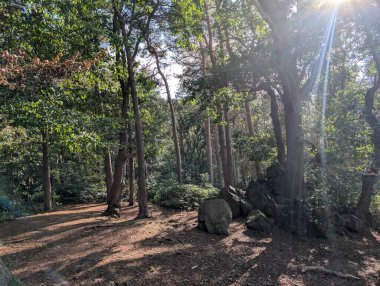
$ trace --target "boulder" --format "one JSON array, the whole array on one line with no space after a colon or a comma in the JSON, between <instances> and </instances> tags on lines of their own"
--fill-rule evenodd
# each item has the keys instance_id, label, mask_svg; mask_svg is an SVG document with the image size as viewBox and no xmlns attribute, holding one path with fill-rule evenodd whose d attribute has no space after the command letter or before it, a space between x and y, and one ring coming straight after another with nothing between
<instances>
[{"instance_id":1,"label":"boulder","mask_svg":"<svg viewBox=\"0 0 380 286\"><path fill-rule=\"evenodd\" d=\"M272 232L273 224L274 224L273 220L268 218L265 214L258 210L255 210L251 211L247 218L246 223L247 228L249 228L259 232L267 234L271 234Z\"/></svg>"},{"instance_id":2,"label":"boulder","mask_svg":"<svg viewBox=\"0 0 380 286\"><path fill-rule=\"evenodd\" d=\"M231 209L228 203L223 199L210 199L206 200L200 205L198 213L198 225L200 229L206 231L211 234L215 234L228 235L228 227L232 220L232 214Z\"/></svg>"},{"instance_id":3,"label":"boulder","mask_svg":"<svg viewBox=\"0 0 380 286\"><path fill-rule=\"evenodd\" d=\"M268 194L267 204L262 210L263 213L267 216L271 218L275 218L277 215L278 210L278 206L274 199L270 196Z\"/></svg>"},{"instance_id":4,"label":"boulder","mask_svg":"<svg viewBox=\"0 0 380 286\"><path fill-rule=\"evenodd\" d=\"M350 214L345 214L339 217L342 225L349 231L355 233L363 233L366 229L366 225L361 219L354 215Z\"/></svg>"},{"instance_id":5,"label":"boulder","mask_svg":"<svg viewBox=\"0 0 380 286\"><path fill-rule=\"evenodd\" d=\"M222 198L228 203L231 209L233 218L239 217L241 215L240 206L240 202L243 195L234 188L230 186L226 187L221 188L220 197Z\"/></svg>"},{"instance_id":6,"label":"boulder","mask_svg":"<svg viewBox=\"0 0 380 286\"><path fill-rule=\"evenodd\" d=\"M265 182L251 181L248 187L246 192L246 196L256 209L261 210L261 211L270 203L269 190Z\"/></svg>"},{"instance_id":7,"label":"boulder","mask_svg":"<svg viewBox=\"0 0 380 286\"><path fill-rule=\"evenodd\" d=\"M244 198L240 200L240 206L241 212L244 217L247 217L251 211L255 209L255 208L251 202L248 199Z\"/></svg>"},{"instance_id":8,"label":"boulder","mask_svg":"<svg viewBox=\"0 0 380 286\"><path fill-rule=\"evenodd\" d=\"M267 169L266 176L267 180L266 181L267 186L269 190L270 195L276 199L276 201L280 201L283 193L284 179L284 171L280 165L278 164L273 164Z\"/></svg>"},{"instance_id":9,"label":"boulder","mask_svg":"<svg viewBox=\"0 0 380 286\"><path fill-rule=\"evenodd\" d=\"M280 227L294 234L301 236L307 236L307 223L309 215L308 216L308 211L307 207L303 201L295 201L292 203L287 201L282 204L277 206L276 210L275 223Z\"/></svg>"}]
</instances>

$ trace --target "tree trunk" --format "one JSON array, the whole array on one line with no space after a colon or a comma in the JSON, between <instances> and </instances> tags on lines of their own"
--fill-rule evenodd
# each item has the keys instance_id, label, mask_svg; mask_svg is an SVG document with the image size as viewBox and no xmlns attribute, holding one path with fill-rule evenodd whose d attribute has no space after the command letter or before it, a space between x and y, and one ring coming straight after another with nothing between
<instances>
[{"instance_id":1,"label":"tree trunk","mask_svg":"<svg viewBox=\"0 0 380 286\"><path fill-rule=\"evenodd\" d=\"M139 219L151 217L148 210L147 196L146 181L146 173L144 144L143 139L143 132L140 112L137 92L135 79L133 66L133 62L132 57L127 45L125 45L127 56L127 62L130 88L132 97L134 114L135 116L135 126L136 138L137 150L138 172L138 192L137 197L139 205L139 212L136 218Z\"/></svg>"},{"instance_id":2,"label":"tree trunk","mask_svg":"<svg viewBox=\"0 0 380 286\"><path fill-rule=\"evenodd\" d=\"M299 101L293 104L285 100L284 102L287 148L287 156L285 164L286 175L285 196L290 202L302 200L305 198L304 187L304 139L302 125L301 105Z\"/></svg>"},{"instance_id":3,"label":"tree trunk","mask_svg":"<svg viewBox=\"0 0 380 286\"><path fill-rule=\"evenodd\" d=\"M374 187L376 183L378 178L378 174L366 174L362 176L362 189L361 194L359 200L357 204L357 215L368 223L371 224L371 219L370 210L369 210L373 193L374 193Z\"/></svg>"},{"instance_id":4,"label":"tree trunk","mask_svg":"<svg viewBox=\"0 0 380 286\"><path fill-rule=\"evenodd\" d=\"M233 161L232 150L231 138L230 131L230 122L229 113L227 109L224 109L224 116L226 123L225 127L226 147L227 170L228 174L228 185L234 185L235 183L235 178Z\"/></svg>"},{"instance_id":5,"label":"tree trunk","mask_svg":"<svg viewBox=\"0 0 380 286\"><path fill-rule=\"evenodd\" d=\"M129 182L129 206L134 206L134 192L135 194L134 185L135 172L134 165L134 161L133 157L130 157L129 160L128 176Z\"/></svg>"},{"instance_id":6,"label":"tree trunk","mask_svg":"<svg viewBox=\"0 0 380 286\"><path fill-rule=\"evenodd\" d=\"M254 136L255 135L254 130L252 118L251 114L251 110L250 106L249 101L245 101L245 105L246 119L248 130L250 136ZM255 164L256 178L258 179L262 177L263 177L261 162L257 160L256 159Z\"/></svg>"},{"instance_id":7,"label":"tree trunk","mask_svg":"<svg viewBox=\"0 0 380 286\"><path fill-rule=\"evenodd\" d=\"M219 143L219 132L218 130L219 126L215 125L214 132L214 147L213 149L215 150L214 153L216 165L216 177L217 185L221 186L222 185L221 170L220 154L221 154Z\"/></svg>"},{"instance_id":8,"label":"tree trunk","mask_svg":"<svg viewBox=\"0 0 380 286\"><path fill-rule=\"evenodd\" d=\"M230 185L230 183L228 173L227 159L225 135L225 130L224 126L220 123L218 125L219 149L220 149L220 155L222 166L222 170L224 182L225 187L226 186ZM217 106L218 112L221 118L221 120L223 120L223 116L222 109L220 104L217 104Z\"/></svg>"},{"instance_id":9,"label":"tree trunk","mask_svg":"<svg viewBox=\"0 0 380 286\"><path fill-rule=\"evenodd\" d=\"M267 91L271 101L271 111L270 115L272 120L274 131L276 141L277 149L277 158L279 162L283 167L285 163L285 146L282 135L281 126L278 109L279 109L276 96L273 90L269 87L268 86Z\"/></svg>"},{"instance_id":10,"label":"tree trunk","mask_svg":"<svg viewBox=\"0 0 380 286\"><path fill-rule=\"evenodd\" d=\"M117 155L115 159L115 166L112 185L109 194L109 198L107 210L102 215L107 215L120 217L121 203L123 184L123 174L124 174L127 157L127 135L126 131L121 131L119 134L119 140L120 146ZM122 96L121 116L124 120L128 118L129 104L129 82L127 83L124 79L119 76L118 80L119 80ZM124 70L126 67L126 59L125 52L120 49L120 46L116 53L116 62L122 65ZM120 32L120 28L117 26L116 15L114 15L114 23L113 32L118 36Z\"/></svg>"},{"instance_id":11,"label":"tree trunk","mask_svg":"<svg viewBox=\"0 0 380 286\"><path fill-rule=\"evenodd\" d=\"M119 135L119 140L120 146L115 161L115 168L113 176L113 182L110 191L108 206L107 210L104 213L104 215L113 215L120 216L121 203L123 184L123 174L124 174L127 157L127 135L126 131L122 131ZM123 79L119 79L123 99L122 106L122 113L121 115L123 119L127 119L128 115L129 105L129 86ZM117 61L121 59L119 57L117 54Z\"/></svg>"},{"instance_id":12,"label":"tree trunk","mask_svg":"<svg viewBox=\"0 0 380 286\"><path fill-rule=\"evenodd\" d=\"M205 131L206 147L207 165L209 181L212 185L214 182L213 170L212 155L212 143L211 132L210 119L208 116L205 123Z\"/></svg>"},{"instance_id":13,"label":"tree trunk","mask_svg":"<svg viewBox=\"0 0 380 286\"><path fill-rule=\"evenodd\" d=\"M165 75L162 71L160 65L159 59L157 53L154 49L155 48L150 47L149 49L150 51L155 57L157 69L162 79L163 79L167 95L167 99L169 107L171 119L172 133L175 150L176 162L176 167L177 179L180 184L183 180L182 175L182 167L180 149L179 145L178 134L176 124L176 117L173 104L169 86L167 79Z\"/></svg>"},{"instance_id":14,"label":"tree trunk","mask_svg":"<svg viewBox=\"0 0 380 286\"><path fill-rule=\"evenodd\" d=\"M48 135L47 130L43 130L42 133L42 150L43 154L42 171L43 182L44 200L44 210L47 211L52 210L52 196L50 167L49 150Z\"/></svg>"},{"instance_id":15,"label":"tree trunk","mask_svg":"<svg viewBox=\"0 0 380 286\"><path fill-rule=\"evenodd\" d=\"M111 155L109 150L107 150L105 156L105 176L107 195L107 204L110 203L110 196L112 185L112 178L113 174L112 167L112 160Z\"/></svg>"}]
</instances>

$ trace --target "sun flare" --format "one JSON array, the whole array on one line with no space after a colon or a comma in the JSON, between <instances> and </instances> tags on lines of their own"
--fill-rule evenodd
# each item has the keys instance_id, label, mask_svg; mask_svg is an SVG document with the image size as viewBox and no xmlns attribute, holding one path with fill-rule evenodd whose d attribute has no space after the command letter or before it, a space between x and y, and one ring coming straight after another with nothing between
<instances>
[{"instance_id":1,"label":"sun flare","mask_svg":"<svg viewBox=\"0 0 380 286\"><path fill-rule=\"evenodd\" d=\"M346 2L346 3L350 1L351 0L321 0L320 3L322 5L340 5Z\"/></svg>"}]
</instances>

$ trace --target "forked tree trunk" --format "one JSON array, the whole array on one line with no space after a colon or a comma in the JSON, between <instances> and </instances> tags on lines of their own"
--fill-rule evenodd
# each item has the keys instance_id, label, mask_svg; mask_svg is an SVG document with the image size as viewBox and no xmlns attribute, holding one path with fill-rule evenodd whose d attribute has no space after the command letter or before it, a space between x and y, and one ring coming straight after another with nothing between
<instances>
[{"instance_id":1,"label":"forked tree trunk","mask_svg":"<svg viewBox=\"0 0 380 286\"><path fill-rule=\"evenodd\" d=\"M112 180L113 182L112 176L113 178L112 164L112 160L111 155L109 150L106 150L104 165L105 167L105 176L107 195L107 205L110 201L110 196L112 185Z\"/></svg>"},{"instance_id":2,"label":"forked tree trunk","mask_svg":"<svg viewBox=\"0 0 380 286\"><path fill-rule=\"evenodd\" d=\"M115 160L115 169L113 177L113 183L110 192L108 207L104 214L107 215L113 215L120 216L121 202L122 193L123 185L123 177L125 164L127 157L126 148L121 147L119 150Z\"/></svg>"},{"instance_id":3,"label":"forked tree trunk","mask_svg":"<svg viewBox=\"0 0 380 286\"><path fill-rule=\"evenodd\" d=\"M212 184L214 183L213 167L212 158L212 142L211 133L210 118L208 117L206 118L205 127L205 131L206 147L207 165L209 182Z\"/></svg>"},{"instance_id":4,"label":"forked tree trunk","mask_svg":"<svg viewBox=\"0 0 380 286\"><path fill-rule=\"evenodd\" d=\"M127 158L127 135L126 131L122 131L119 135L119 140L120 146L117 155L115 159L115 168L114 170L112 186L111 186L107 210L103 213L106 215L113 215L120 216L121 203L123 184L123 175L125 170L125 166ZM119 79L123 99L122 106L122 118L126 119L128 117L129 103L129 92L128 85L123 79Z\"/></svg>"},{"instance_id":5,"label":"forked tree trunk","mask_svg":"<svg viewBox=\"0 0 380 286\"><path fill-rule=\"evenodd\" d=\"M277 158L279 162L283 167L285 163L285 146L282 135L281 126L278 109L279 109L276 96L273 90L269 87L268 86L267 91L267 92L270 98L271 104L271 111L270 115L272 120L274 131L276 141L277 149Z\"/></svg>"},{"instance_id":6,"label":"forked tree trunk","mask_svg":"<svg viewBox=\"0 0 380 286\"><path fill-rule=\"evenodd\" d=\"M47 211L52 210L52 193L50 175L51 177L50 170L49 148L49 147L47 130L43 130L42 133L42 150L43 154L42 169L43 184L44 200L44 210Z\"/></svg>"},{"instance_id":7,"label":"forked tree trunk","mask_svg":"<svg viewBox=\"0 0 380 286\"><path fill-rule=\"evenodd\" d=\"M137 92L133 66L133 62L132 58L131 53L128 49L128 46L125 46L127 54L127 62L129 78L130 88L132 97L134 114L135 116L135 129L137 149L138 171L138 192L137 197L139 205L139 212L136 218L139 219L151 217L150 216L148 209L147 195L146 182L146 172L145 156L142 125Z\"/></svg>"},{"instance_id":8,"label":"forked tree trunk","mask_svg":"<svg viewBox=\"0 0 380 286\"><path fill-rule=\"evenodd\" d=\"M134 161L133 157L130 157L129 160L128 174L129 188L129 206L134 206L134 197L135 189L134 184L135 172L134 165Z\"/></svg>"},{"instance_id":9,"label":"forked tree trunk","mask_svg":"<svg viewBox=\"0 0 380 286\"><path fill-rule=\"evenodd\" d=\"M115 215L120 217L121 203L123 184L123 175L125 170L125 166L127 158L127 135L126 131L121 131L119 134L119 142L120 146L117 155L115 159L115 165L112 185L110 190L107 210L102 214L111 216ZM127 83L124 79L119 76L118 80L119 80L122 96L121 116L124 120L128 118L129 104L130 91L129 90L129 82ZM125 70L126 64L126 56L124 51L118 47L116 54L116 62L121 65ZM117 37L120 33L120 28L117 23L117 17L118 16L114 15L114 23L113 31Z\"/></svg>"}]
</instances>

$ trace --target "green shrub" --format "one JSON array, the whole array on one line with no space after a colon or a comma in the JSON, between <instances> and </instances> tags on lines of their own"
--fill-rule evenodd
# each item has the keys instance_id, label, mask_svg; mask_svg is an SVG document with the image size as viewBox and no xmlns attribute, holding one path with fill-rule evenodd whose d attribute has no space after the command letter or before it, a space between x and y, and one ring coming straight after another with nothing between
<instances>
[{"instance_id":1,"label":"green shrub","mask_svg":"<svg viewBox=\"0 0 380 286\"><path fill-rule=\"evenodd\" d=\"M188 184L179 184L173 181L168 181L164 183L151 183L149 186L149 196L152 202L159 204L161 207L179 209L188 210L192 210L197 208L202 201L208 198L215 197L219 194L219 190L210 186L201 187L196 185Z\"/></svg>"}]
</instances>

